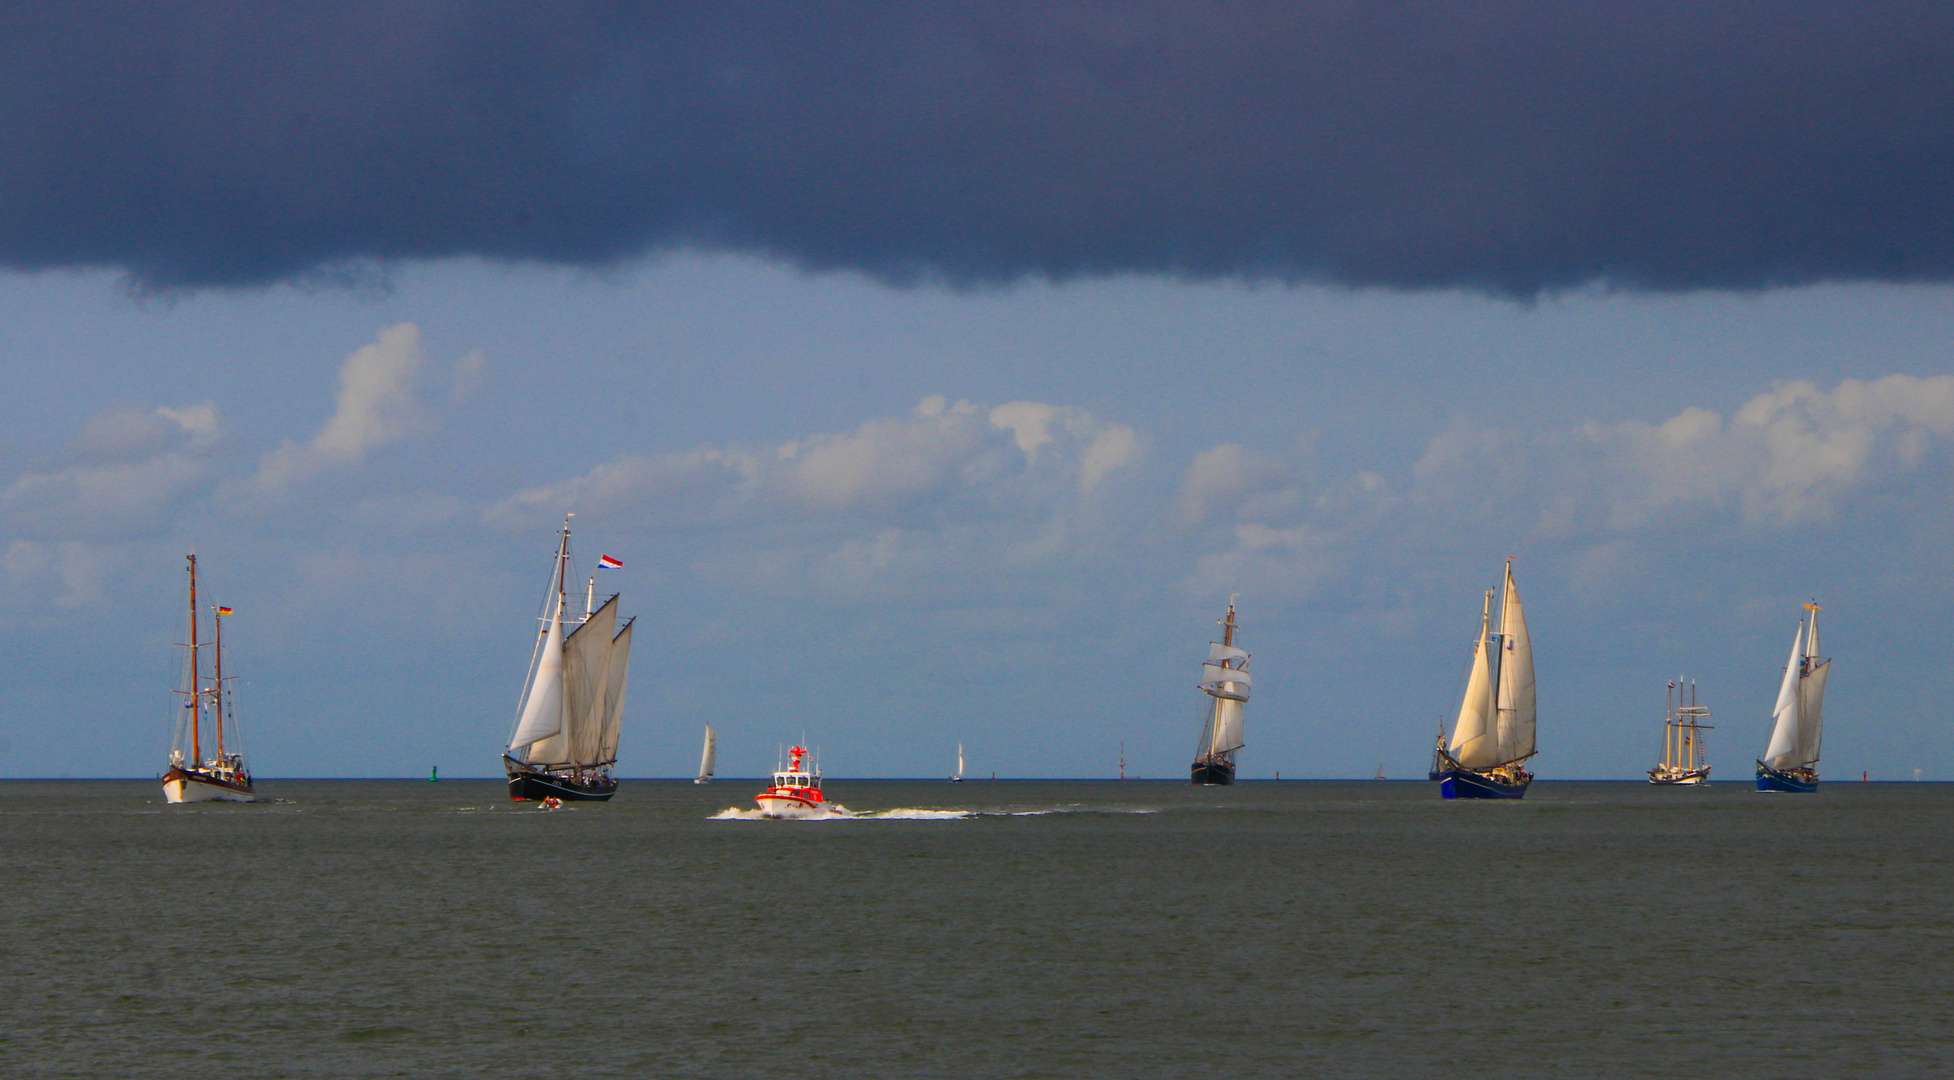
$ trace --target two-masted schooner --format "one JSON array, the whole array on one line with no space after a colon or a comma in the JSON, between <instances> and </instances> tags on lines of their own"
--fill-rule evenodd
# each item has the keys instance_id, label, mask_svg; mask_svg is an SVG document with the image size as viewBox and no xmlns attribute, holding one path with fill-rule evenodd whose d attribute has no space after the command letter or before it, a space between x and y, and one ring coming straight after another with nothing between
<instances>
[{"instance_id":1,"label":"two-masted schooner","mask_svg":"<svg viewBox=\"0 0 1954 1080\"><path fill-rule=\"evenodd\" d=\"M1486 591L1481 625L1464 696L1448 747L1439 748L1442 798L1522 798L1534 777L1522 764L1535 754L1536 704L1531 645L1509 558L1506 564L1499 632L1491 631L1490 609L1494 592Z\"/></svg>"},{"instance_id":2,"label":"two-masted schooner","mask_svg":"<svg viewBox=\"0 0 1954 1080\"><path fill-rule=\"evenodd\" d=\"M707 721L705 728L701 762L698 775L694 779L694 784L706 784L713 781L716 762L716 735L711 723Z\"/></svg>"},{"instance_id":3,"label":"two-masted schooner","mask_svg":"<svg viewBox=\"0 0 1954 1080\"><path fill-rule=\"evenodd\" d=\"M1236 775L1236 755L1244 745L1244 707L1249 698L1251 678L1246 669L1251 654L1235 645L1235 635L1238 628L1234 603L1232 597L1226 611L1221 642L1211 642L1207 660L1203 665L1199 688L1207 697L1204 720L1196 757L1191 765L1191 783L1207 786L1234 784Z\"/></svg>"},{"instance_id":4,"label":"two-masted schooner","mask_svg":"<svg viewBox=\"0 0 1954 1080\"><path fill-rule=\"evenodd\" d=\"M1816 622L1820 606L1808 602L1809 628L1801 616L1774 707L1772 732L1764 754L1756 766L1756 783L1759 791L1807 793L1817 791L1819 780L1815 766L1820 759L1823 724L1823 702L1831 659L1820 655Z\"/></svg>"},{"instance_id":5,"label":"two-masted schooner","mask_svg":"<svg viewBox=\"0 0 1954 1080\"><path fill-rule=\"evenodd\" d=\"M255 802L254 786L242 754L242 741L229 684L236 676L225 676L221 626L223 617L232 612L229 607L212 606L212 640L201 641L196 555L186 556L189 579L188 641L178 644L186 650L180 702L168 769L161 779L167 803L215 801ZM212 678L207 683L201 658L205 647L212 651ZM211 755L205 756L206 731L211 743Z\"/></svg>"},{"instance_id":6,"label":"two-masted schooner","mask_svg":"<svg viewBox=\"0 0 1954 1080\"><path fill-rule=\"evenodd\" d=\"M584 611L566 631L571 532L567 516L553 561L550 585L539 620L542 626L532 657L514 728L503 757L512 800L609 800L619 786L611 771L615 765L628 668L633 619L617 627L618 594L595 606L595 573L587 584ZM606 555L599 560L600 569L622 566L621 562Z\"/></svg>"},{"instance_id":7,"label":"two-masted schooner","mask_svg":"<svg viewBox=\"0 0 1954 1080\"><path fill-rule=\"evenodd\" d=\"M1650 784L1670 786L1699 786L1707 783L1710 772L1703 732L1715 728L1700 721L1711 714L1709 708L1698 705L1694 680L1685 687L1680 678L1669 683L1666 693L1662 757L1659 763L1648 771Z\"/></svg>"}]
</instances>

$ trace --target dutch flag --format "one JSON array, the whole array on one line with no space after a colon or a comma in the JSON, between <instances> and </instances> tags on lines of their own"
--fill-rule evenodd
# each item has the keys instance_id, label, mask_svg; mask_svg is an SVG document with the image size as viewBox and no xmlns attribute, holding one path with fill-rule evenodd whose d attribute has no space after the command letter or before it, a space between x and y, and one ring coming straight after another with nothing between
<instances>
[{"instance_id":1,"label":"dutch flag","mask_svg":"<svg viewBox=\"0 0 1954 1080\"><path fill-rule=\"evenodd\" d=\"M624 565L621 560L609 555L601 555L598 560L597 564L599 569L605 569L620 568Z\"/></svg>"}]
</instances>

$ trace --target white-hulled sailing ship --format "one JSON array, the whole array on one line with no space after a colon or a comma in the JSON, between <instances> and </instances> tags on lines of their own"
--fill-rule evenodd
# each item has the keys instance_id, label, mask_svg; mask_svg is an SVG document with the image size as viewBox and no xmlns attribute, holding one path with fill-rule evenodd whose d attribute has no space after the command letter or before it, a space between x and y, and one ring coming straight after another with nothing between
<instances>
[{"instance_id":1,"label":"white-hulled sailing ship","mask_svg":"<svg viewBox=\"0 0 1954 1080\"><path fill-rule=\"evenodd\" d=\"M1773 730L1763 758L1757 762L1756 780L1758 790L1800 793L1816 792L1819 780L1815 766L1820 759L1823 724L1823 702L1831 659L1820 655L1816 622L1819 606L1810 602L1804 606L1810 613L1809 629L1801 617L1773 711Z\"/></svg>"},{"instance_id":2,"label":"white-hulled sailing ship","mask_svg":"<svg viewBox=\"0 0 1954 1080\"><path fill-rule=\"evenodd\" d=\"M594 607L595 573L587 586L584 614L565 630L571 535L567 516L553 562L550 588L539 620L543 625L532 656L515 726L504 755L511 799L609 800L619 786L613 774L628 673L632 620L617 628L618 594ZM599 560L600 569L623 565L607 555Z\"/></svg>"},{"instance_id":3,"label":"white-hulled sailing ship","mask_svg":"<svg viewBox=\"0 0 1954 1080\"><path fill-rule=\"evenodd\" d=\"M1251 678L1246 669L1251 654L1234 644L1237 628L1235 606L1231 597L1224 620L1219 623L1223 628L1222 642L1211 642L1207 661L1203 664L1200 688L1207 697L1206 713L1196 757L1191 766L1191 783L1206 786L1234 784L1236 774L1236 755L1244 745L1244 707L1249 698Z\"/></svg>"},{"instance_id":4,"label":"white-hulled sailing ship","mask_svg":"<svg viewBox=\"0 0 1954 1080\"><path fill-rule=\"evenodd\" d=\"M1445 798L1522 798L1534 777L1522 764L1535 753L1536 710L1533 662L1529 637L1509 558L1506 563L1499 633L1491 632L1490 613L1493 591L1486 592L1481 626L1462 704L1448 747L1440 749L1441 795Z\"/></svg>"},{"instance_id":5,"label":"white-hulled sailing ship","mask_svg":"<svg viewBox=\"0 0 1954 1080\"><path fill-rule=\"evenodd\" d=\"M957 746L956 765L955 771L948 779L952 782L963 782L965 767L963 745L960 741Z\"/></svg>"},{"instance_id":6,"label":"white-hulled sailing ship","mask_svg":"<svg viewBox=\"0 0 1954 1080\"><path fill-rule=\"evenodd\" d=\"M194 554L186 556L189 576L189 641L180 644L186 651L182 689L175 691L181 698L169 766L161 779L167 803L184 803L210 801L255 801L254 787L243 757L241 736L227 682L236 676L225 676L221 633L222 617L231 612L228 607L212 606L213 639L207 644L200 640L200 615L197 586L197 560ZM204 647L213 649L213 678L206 683L201 658ZM207 729L211 737L213 752L206 758L203 740Z\"/></svg>"},{"instance_id":7,"label":"white-hulled sailing ship","mask_svg":"<svg viewBox=\"0 0 1954 1080\"><path fill-rule=\"evenodd\" d=\"M1702 733L1714 727L1700 722L1711 714L1709 708L1698 705L1694 680L1687 685L1687 700L1685 704L1685 688L1680 679L1669 684L1666 693L1663 749L1661 761L1647 773L1651 784L1673 786L1698 786L1707 783L1711 769L1707 759L1707 750Z\"/></svg>"},{"instance_id":8,"label":"white-hulled sailing ship","mask_svg":"<svg viewBox=\"0 0 1954 1080\"><path fill-rule=\"evenodd\" d=\"M699 772L694 781L695 784L706 784L713 780L716 761L716 734L709 721L705 726L703 749Z\"/></svg>"}]
</instances>

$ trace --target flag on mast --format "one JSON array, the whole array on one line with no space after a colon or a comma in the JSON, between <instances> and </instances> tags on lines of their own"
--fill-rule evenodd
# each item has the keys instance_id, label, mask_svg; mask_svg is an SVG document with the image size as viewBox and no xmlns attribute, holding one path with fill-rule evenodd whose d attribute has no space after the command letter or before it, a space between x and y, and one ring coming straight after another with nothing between
<instances>
[{"instance_id":1,"label":"flag on mast","mask_svg":"<svg viewBox=\"0 0 1954 1080\"><path fill-rule=\"evenodd\" d=\"M622 568L623 564L621 560L615 557L608 555L600 555L598 562L598 569Z\"/></svg>"}]
</instances>

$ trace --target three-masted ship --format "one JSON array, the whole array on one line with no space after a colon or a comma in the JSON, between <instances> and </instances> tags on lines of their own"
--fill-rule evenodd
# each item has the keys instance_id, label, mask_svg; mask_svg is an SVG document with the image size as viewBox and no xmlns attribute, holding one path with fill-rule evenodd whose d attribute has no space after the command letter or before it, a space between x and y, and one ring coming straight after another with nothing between
<instances>
[{"instance_id":1,"label":"three-masted ship","mask_svg":"<svg viewBox=\"0 0 1954 1080\"><path fill-rule=\"evenodd\" d=\"M1687 685L1687 703L1685 703L1685 687L1680 680L1669 683L1666 693L1663 747L1661 761L1647 772L1651 784L1671 786L1698 786L1706 783L1711 772L1703 732L1714 728L1700 722L1712 713L1697 703L1694 680Z\"/></svg>"},{"instance_id":2,"label":"three-masted ship","mask_svg":"<svg viewBox=\"0 0 1954 1080\"><path fill-rule=\"evenodd\" d=\"M212 605L212 640L201 641L196 555L186 556L189 579L188 641L178 644L186 650L182 688L174 692L182 697L167 771L163 774L162 783L167 803L184 803L210 801L255 802L254 786L242 754L242 740L228 683L236 676L225 676L221 629L223 616L231 613L231 608ZM206 682L202 654L207 647L212 652L212 677ZM205 756L205 732L210 735L211 753Z\"/></svg>"},{"instance_id":3,"label":"three-masted ship","mask_svg":"<svg viewBox=\"0 0 1954 1080\"><path fill-rule=\"evenodd\" d=\"M1757 761L1756 781L1758 790L1797 793L1816 792L1820 780L1815 767L1820 758L1823 723L1823 702L1831 659L1820 655L1816 622L1819 606L1808 602L1809 627L1801 616L1773 711L1773 729L1763 758Z\"/></svg>"},{"instance_id":4,"label":"three-masted ship","mask_svg":"<svg viewBox=\"0 0 1954 1080\"><path fill-rule=\"evenodd\" d=\"M1244 746L1244 708L1249 698L1251 678L1246 669L1251 654L1235 645L1236 612L1232 597L1223 620L1219 623L1223 628L1222 642L1210 642L1208 658L1203 665L1199 688L1207 697L1206 712L1196 756L1191 767L1191 783L1208 786L1233 784L1236 776L1236 755Z\"/></svg>"},{"instance_id":5,"label":"three-masted ship","mask_svg":"<svg viewBox=\"0 0 1954 1080\"><path fill-rule=\"evenodd\" d=\"M521 800L605 801L614 796L619 782L613 777L627 680L633 619L617 627L618 593L595 605L595 573L587 585L584 611L566 630L571 531L566 517L553 563L550 588L539 620L542 625L519 706L517 720L503 757L511 799ZM607 555L599 560L600 569L623 565Z\"/></svg>"},{"instance_id":6,"label":"three-masted ship","mask_svg":"<svg viewBox=\"0 0 1954 1080\"><path fill-rule=\"evenodd\" d=\"M1499 632L1491 631L1490 610L1494 591L1486 591L1481 624L1464 696L1448 747L1438 750L1442 798L1522 798L1534 777L1522 764L1535 754L1536 707L1533 657L1520 598L1508 559L1505 570Z\"/></svg>"}]
</instances>

